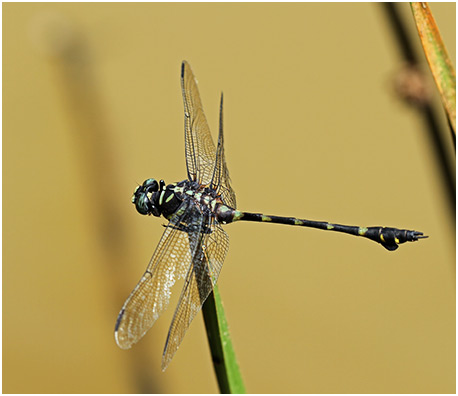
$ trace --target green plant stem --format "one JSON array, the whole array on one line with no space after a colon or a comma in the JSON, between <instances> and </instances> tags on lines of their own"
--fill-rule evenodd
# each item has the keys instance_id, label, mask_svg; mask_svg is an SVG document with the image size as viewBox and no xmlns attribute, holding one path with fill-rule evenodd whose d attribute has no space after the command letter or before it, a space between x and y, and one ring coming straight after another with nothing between
<instances>
[{"instance_id":1,"label":"green plant stem","mask_svg":"<svg viewBox=\"0 0 458 396\"><path fill-rule=\"evenodd\" d=\"M453 132L456 136L456 77L454 68L435 21L427 3L411 2L411 8L422 45L429 65L441 97L442 102L447 114Z\"/></svg>"},{"instance_id":2,"label":"green plant stem","mask_svg":"<svg viewBox=\"0 0 458 396\"><path fill-rule=\"evenodd\" d=\"M230 337L229 330L220 295L217 287L215 284L213 291L208 297L205 302L202 309L209 344L214 368L221 394L222 393L245 393L245 389L236 358Z\"/></svg>"},{"instance_id":3,"label":"green plant stem","mask_svg":"<svg viewBox=\"0 0 458 396\"><path fill-rule=\"evenodd\" d=\"M455 163L449 149L448 150L450 134L441 129L439 119L440 117L434 107L430 99L425 97L423 101L409 102L406 98L402 98L416 109L419 117L422 121L426 132L430 142L430 147L434 151L438 171L452 216L450 216L454 223L456 207L455 173L454 175ZM420 62L419 57L407 28L406 23L399 13L399 7L404 4L392 3L382 3L382 7L385 12L401 56L408 65L420 70Z\"/></svg>"}]
</instances>

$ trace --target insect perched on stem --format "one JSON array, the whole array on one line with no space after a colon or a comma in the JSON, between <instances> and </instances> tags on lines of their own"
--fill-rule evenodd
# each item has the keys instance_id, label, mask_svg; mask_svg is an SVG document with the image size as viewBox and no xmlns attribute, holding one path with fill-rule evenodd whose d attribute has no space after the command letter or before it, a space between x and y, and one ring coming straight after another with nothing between
<instances>
[{"instance_id":1,"label":"insect perched on stem","mask_svg":"<svg viewBox=\"0 0 458 396\"><path fill-rule=\"evenodd\" d=\"M236 209L236 197L231 185L225 160L223 132L223 97L221 96L218 144L214 145L203 109L196 81L188 63L183 61L181 71L181 81L185 115L185 150L188 179L167 185L163 180L148 179L135 190L132 201L139 213L145 215L164 216L169 222L143 276L126 301L118 316L115 328L116 343L123 349L127 349L142 338L168 306L172 287L177 279L185 278L184 284L167 337L162 360L162 370L166 369L179 346L194 316L198 313L217 281L229 246L229 238L221 225L239 221L265 222L308 227L340 232L367 238L379 243L389 250L396 250L399 244L427 237L420 232L387 227L358 227L287 217L272 216L256 213L243 212Z\"/></svg>"}]
</instances>

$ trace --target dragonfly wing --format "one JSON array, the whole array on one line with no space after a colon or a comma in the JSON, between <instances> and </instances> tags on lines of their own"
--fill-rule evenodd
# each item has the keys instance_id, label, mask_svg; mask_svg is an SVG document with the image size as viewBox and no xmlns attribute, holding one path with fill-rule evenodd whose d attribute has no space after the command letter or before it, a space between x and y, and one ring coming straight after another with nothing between
<instances>
[{"instance_id":1,"label":"dragonfly wing","mask_svg":"<svg viewBox=\"0 0 458 396\"><path fill-rule=\"evenodd\" d=\"M163 354L162 363L162 371L167 368L178 348L192 320L199 311L216 283L220 273L229 245L229 240L228 236L216 219L211 218L201 234L202 235L191 235L198 241L194 242L196 248L191 267L188 272L185 282L168 334Z\"/></svg>"},{"instance_id":2,"label":"dragonfly wing","mask_svg":"<svg viewBox=\"0 0 458 396\"><path fill-rule=\"evenodd\" d=\"M223 125L223 95L221 95L219 129L218 144L216 154L216 160L214 168L214 172L211 184L211 188L215 189L221 196L224 203L232 208L236 209L236 196L230 184L230 178L225 159Z\"/></svg>"},{"instance_id":3,"label":"dragonfly wing","mask_svg":"<svg viewBox=\"0 0 458 396\"><path fill-rule=\"evenodd\" d=\"M216 150L203 109L196 81L190 66L186 61L183 61L181 75L182 94L183 98L185 114L185 150L188 176L189 180L198 182L201 184L210 184L213 174L216 155Z\"/></svg>"},{"instance_id":4,"label":"dragonfly wing","mask_svg":"<svg viewBox=\"0 0 458 396\"><path fill-rule=\"evenodd\" d=\"M179 208L167 226L144 274L137 285L131 293L120 312L115 327L115 338L119 347L127 349L140 340L143 336L153 325L169 304L171 289L177 279L184 278L188 272L194 252L190 248L188 234L188 224L196 224L201 228L202 216L199 209L190 201L185 201Z\"/></svg>"}]
</instances>

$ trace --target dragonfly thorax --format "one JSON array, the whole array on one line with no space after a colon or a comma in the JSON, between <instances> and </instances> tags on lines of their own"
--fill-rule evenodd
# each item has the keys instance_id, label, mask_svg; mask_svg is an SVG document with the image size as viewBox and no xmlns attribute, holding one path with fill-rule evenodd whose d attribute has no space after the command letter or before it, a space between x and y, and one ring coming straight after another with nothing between
<instances>
[{"instance_id":1,"label":"dragonfly thorax","mask_svg":"<svg viewBox=\"0 0 458 396\"><path fill-rule=\"evenodd\" d=\"M223 203L218 193L207 186L185 180L178 183L173 183L166 186L164 180L157 181L151 178L146 180L143 184L137 187L132 197L132 201L139 213L143 215L153 215L158 217L162 215L168 220L176 212L184 200L191 200L198 206L200 211L207 214L214 213L221 223L228 223L233 221L233 214L234 210Z\"/></svg>"}]
</instances>

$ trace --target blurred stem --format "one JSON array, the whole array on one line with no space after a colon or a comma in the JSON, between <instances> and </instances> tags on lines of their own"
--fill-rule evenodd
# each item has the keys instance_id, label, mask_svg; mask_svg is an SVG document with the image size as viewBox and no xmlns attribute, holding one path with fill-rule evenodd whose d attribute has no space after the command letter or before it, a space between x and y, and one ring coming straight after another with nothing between
<instances>
[{"instance_id":1,"label":"blurred stem","mask_svg":"<svg viewBox=\"0 0 458 396\"><path fill-rule=\"evenodd\" d=\"M434 150L436 161L439 173L452 216L450 217L454 222L456 207L455 176L453 171L455 168L454 160L449 159L451 156L448 151L449 143L444 140L450 140L450 134L441 130L439 116L435 110L429 97L425 96L419 100L414 101L404 97L404 100L413 106L422 120L429 139L431 148ZM405 23L401 17L399 12L397 3L381 3L385 11L395 37L395 41L399 48L400 54L412 69L419 69L420 61Z\"/></svg>"},{"instance_id":2,"label":"blurred stem","mask_svg":"<svg viewBox=\"0 0 458 396\"><path fill-rule=\"evenodd\" d=\"M113 198L125 193L118 190L119 176L115 150L112 139L111 123L104 109L104 103L97 89L98 83L95 72L96 66L91 58L88 43L79 30L73 27L65 18L57 16L43 22L41 34L44 46L47 50L54 75L74 131L74 146L78 153L79 164L86 183L87 206L93 226L91 230L99 243L102 269L105 275L103 279L107 284L102 286L111 292L113 306L121 307L126 295L124 271L120 270L131 260L132 246L127 243L127 239L122 233L126 228L123 218L117 214L124 212L118 206L118 199L94 199L94 192L109 192ZM127 368L135 393L160 393L159 381L155 377L149 353L145 348L135 348L129 353L124 353L125 359L130 363ZM105 336L112 338L113 348L117 348L112 332ZM117 311L112 311L113 329Z\"/></svg>"},{"instance_id":3,"label":"blurred stem","mask_svg":"<svg viewBox=\"0 0 458 396\"><path fill-rule=\"evenodd\" d=\"M208 297L205 302L202 309L208 340L211 352L212 360L219 387L221 393L245 393L245 389L232 344L228 326L219 292L217 286L215 285L212 292Z\"/></svg>"}]
</instances>

